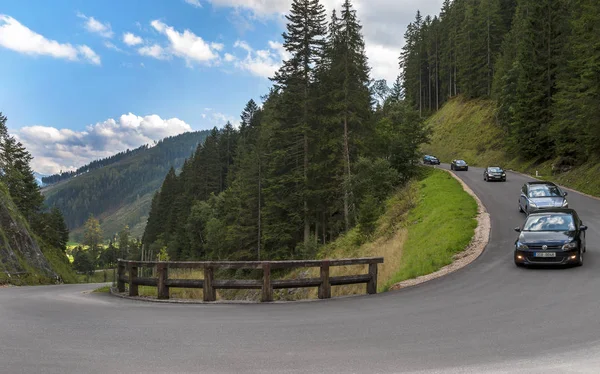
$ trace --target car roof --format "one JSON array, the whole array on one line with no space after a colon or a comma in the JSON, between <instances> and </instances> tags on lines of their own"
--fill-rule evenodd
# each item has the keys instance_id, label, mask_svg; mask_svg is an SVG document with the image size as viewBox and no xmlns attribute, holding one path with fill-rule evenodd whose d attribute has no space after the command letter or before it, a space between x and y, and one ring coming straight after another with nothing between
<instances>
[{"instance_id":1,"label":"car roof","mask_svg":"<svg viewBox=\"0 0 600 374\"><path fill-rule=\"evenodd\" d=\"M571 208L547 208L540 211L535 211L530 213L529 215L538 215L552 213L576 214L575 210Z\"/></svg>"},{"instance_id":2,"label":"car roof","mask_svg":"<svg viewBox=\"0 0 600 374\"><path fill-rule=\"evenodd\" d=\"M490 169L488 168L497 168L502 169L502 167L498 166L489 166L486 168Z\"/></svg>"},{"instance_id":3,"label":"car roof","mask_svg":"<svg viewBox=\"0 0 600 374\"><path fill-rule=\"evenodd\" d=\"M529 181L531 182L526 182L526 184L531 185L545 185L558 186L555 183L547 181Z\"/></svg>"}]
</instances>

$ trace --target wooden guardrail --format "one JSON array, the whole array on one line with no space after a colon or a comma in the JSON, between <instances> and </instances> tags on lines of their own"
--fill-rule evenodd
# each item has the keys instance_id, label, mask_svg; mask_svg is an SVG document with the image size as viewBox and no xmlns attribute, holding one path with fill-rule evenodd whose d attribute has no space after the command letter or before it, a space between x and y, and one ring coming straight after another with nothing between
<instances>
[{"instance_id":1,"label":"wooden guardrail","mask_svg":"<svg viewBox=\"0 0 600 374\"><path fill-rule=\"evenodd\" d=\"M371 294L377 293L377 265L384 262L383 257L372 257L368 258L317 260L263 261L178 262L174 261L130 261L119 259L118 264L117 289L121 293L125 292L125 284L129 283L129 296L138 296L138 285L157 286L157 299L170 299L169 291L170 287L187 288L203 288L203 301L216 301L216 289L262 289L261 302L268 302L273 300L273 289L309 287L318 287L318 297L322 299L331 298L331 285L342 285L366 283L366 293ZM320 278L292 279L271 280L271 269L282 269L305 268L308 267L320 267ZM263 275L262 280L227 280L215 279L214 273L215 269L249 269L262 270ZM369 265L367 274L344 276L330 276L330 266ZM169 279L169 269L202 269L204 273L204 279ZM157 277L138 277L138 270L142 267L154 268Z\"/></svg>"}]
</instances>

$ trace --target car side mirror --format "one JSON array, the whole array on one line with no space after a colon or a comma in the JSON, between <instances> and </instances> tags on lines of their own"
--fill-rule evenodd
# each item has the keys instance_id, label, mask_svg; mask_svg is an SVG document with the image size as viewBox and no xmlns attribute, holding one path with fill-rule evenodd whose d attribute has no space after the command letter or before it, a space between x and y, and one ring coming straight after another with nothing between
<instances>
[{"instance_id":1,"label":"car side mirror","mask_svg":"<svg viewBox=\"0 0 600 374\"><path fill-rule=\"evenodd\" d=\"M566 192L565 190L563 193L563 196L567 196L568 194L567 190Z\"/></svg>"},{"instance_id":2,"label":"car side mirror","mask_svg":"<svg viewBox=\"0 0 600 374\"><path fill-rule=\"evenodd\" d=\"M514 231L519 232L521 232L521 228L520 227L516 227L515 226Z\"/></svg>"},{"instance_id":3,"label":"car side mirror","mask_svg":"<svg viewBox=\"0 0 600 374\"><path fill-rule=\"evenodd\" d=\"M581 225L580 228L581 231L585 231L587 230L587 226L585 225Z\"/></svg>"}]
</instances>

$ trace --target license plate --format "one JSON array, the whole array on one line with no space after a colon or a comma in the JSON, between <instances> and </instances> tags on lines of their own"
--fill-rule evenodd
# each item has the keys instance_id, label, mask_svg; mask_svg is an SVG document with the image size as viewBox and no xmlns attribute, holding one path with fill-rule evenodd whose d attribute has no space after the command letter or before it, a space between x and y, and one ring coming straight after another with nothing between
<instances>
[{"instance_id":1,"label":"license plate","mask_svg":"<svg viewBox=\"0 0 600 374\"><path fill-rule=\"evenodd\" d=\"M536 252L535 255L535 257L556 257L556 253L554 252Z\"/></svg>"}]
</instances>

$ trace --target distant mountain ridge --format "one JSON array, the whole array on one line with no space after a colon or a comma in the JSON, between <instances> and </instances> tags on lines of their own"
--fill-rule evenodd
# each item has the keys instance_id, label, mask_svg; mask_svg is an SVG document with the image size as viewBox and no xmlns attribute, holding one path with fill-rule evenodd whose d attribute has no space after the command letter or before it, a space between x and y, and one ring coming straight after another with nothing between
<instances>
[{"instance_id":1,"label":"distant mountain ridge","mask_svg":"<svg viewBox=\"0 0 600 374\"><path fill-rule=\"evenodd\" d=\"M145 144L133 150L127 149L127 150L106 158L95 160L73 171L66 171L51 175L42 175L41 182L45 185L55 184L55 183L72 178L96 169L116 163L128 157L134 156L136 154L144 151L150 148L152 146Z\"/></svg>"},{"instance_id":2,"label":"distant mountain ridge","mask_svg":"<svg viewBox=\"0 0 600 374\"><path fill-rule=\"evenodd\" d=\"M146 145L131 151L126 151L102 160L98 160L80 168L72 174L59 174L43 179L55 182L41 189L48 206L55 206L60 209L71 232L71 240L81 241L83 230L82 226L91 213L99 219L105 238L111 238L126 225L130 227L133 237L141 237L145 226L153 195L160 187L168 171L172 167L179 170L183 165L184 161L191 156L199 144L204 141L210 132L206 130L181 134L160 140L152 148Z\"/></svg>"}]
</instances>

